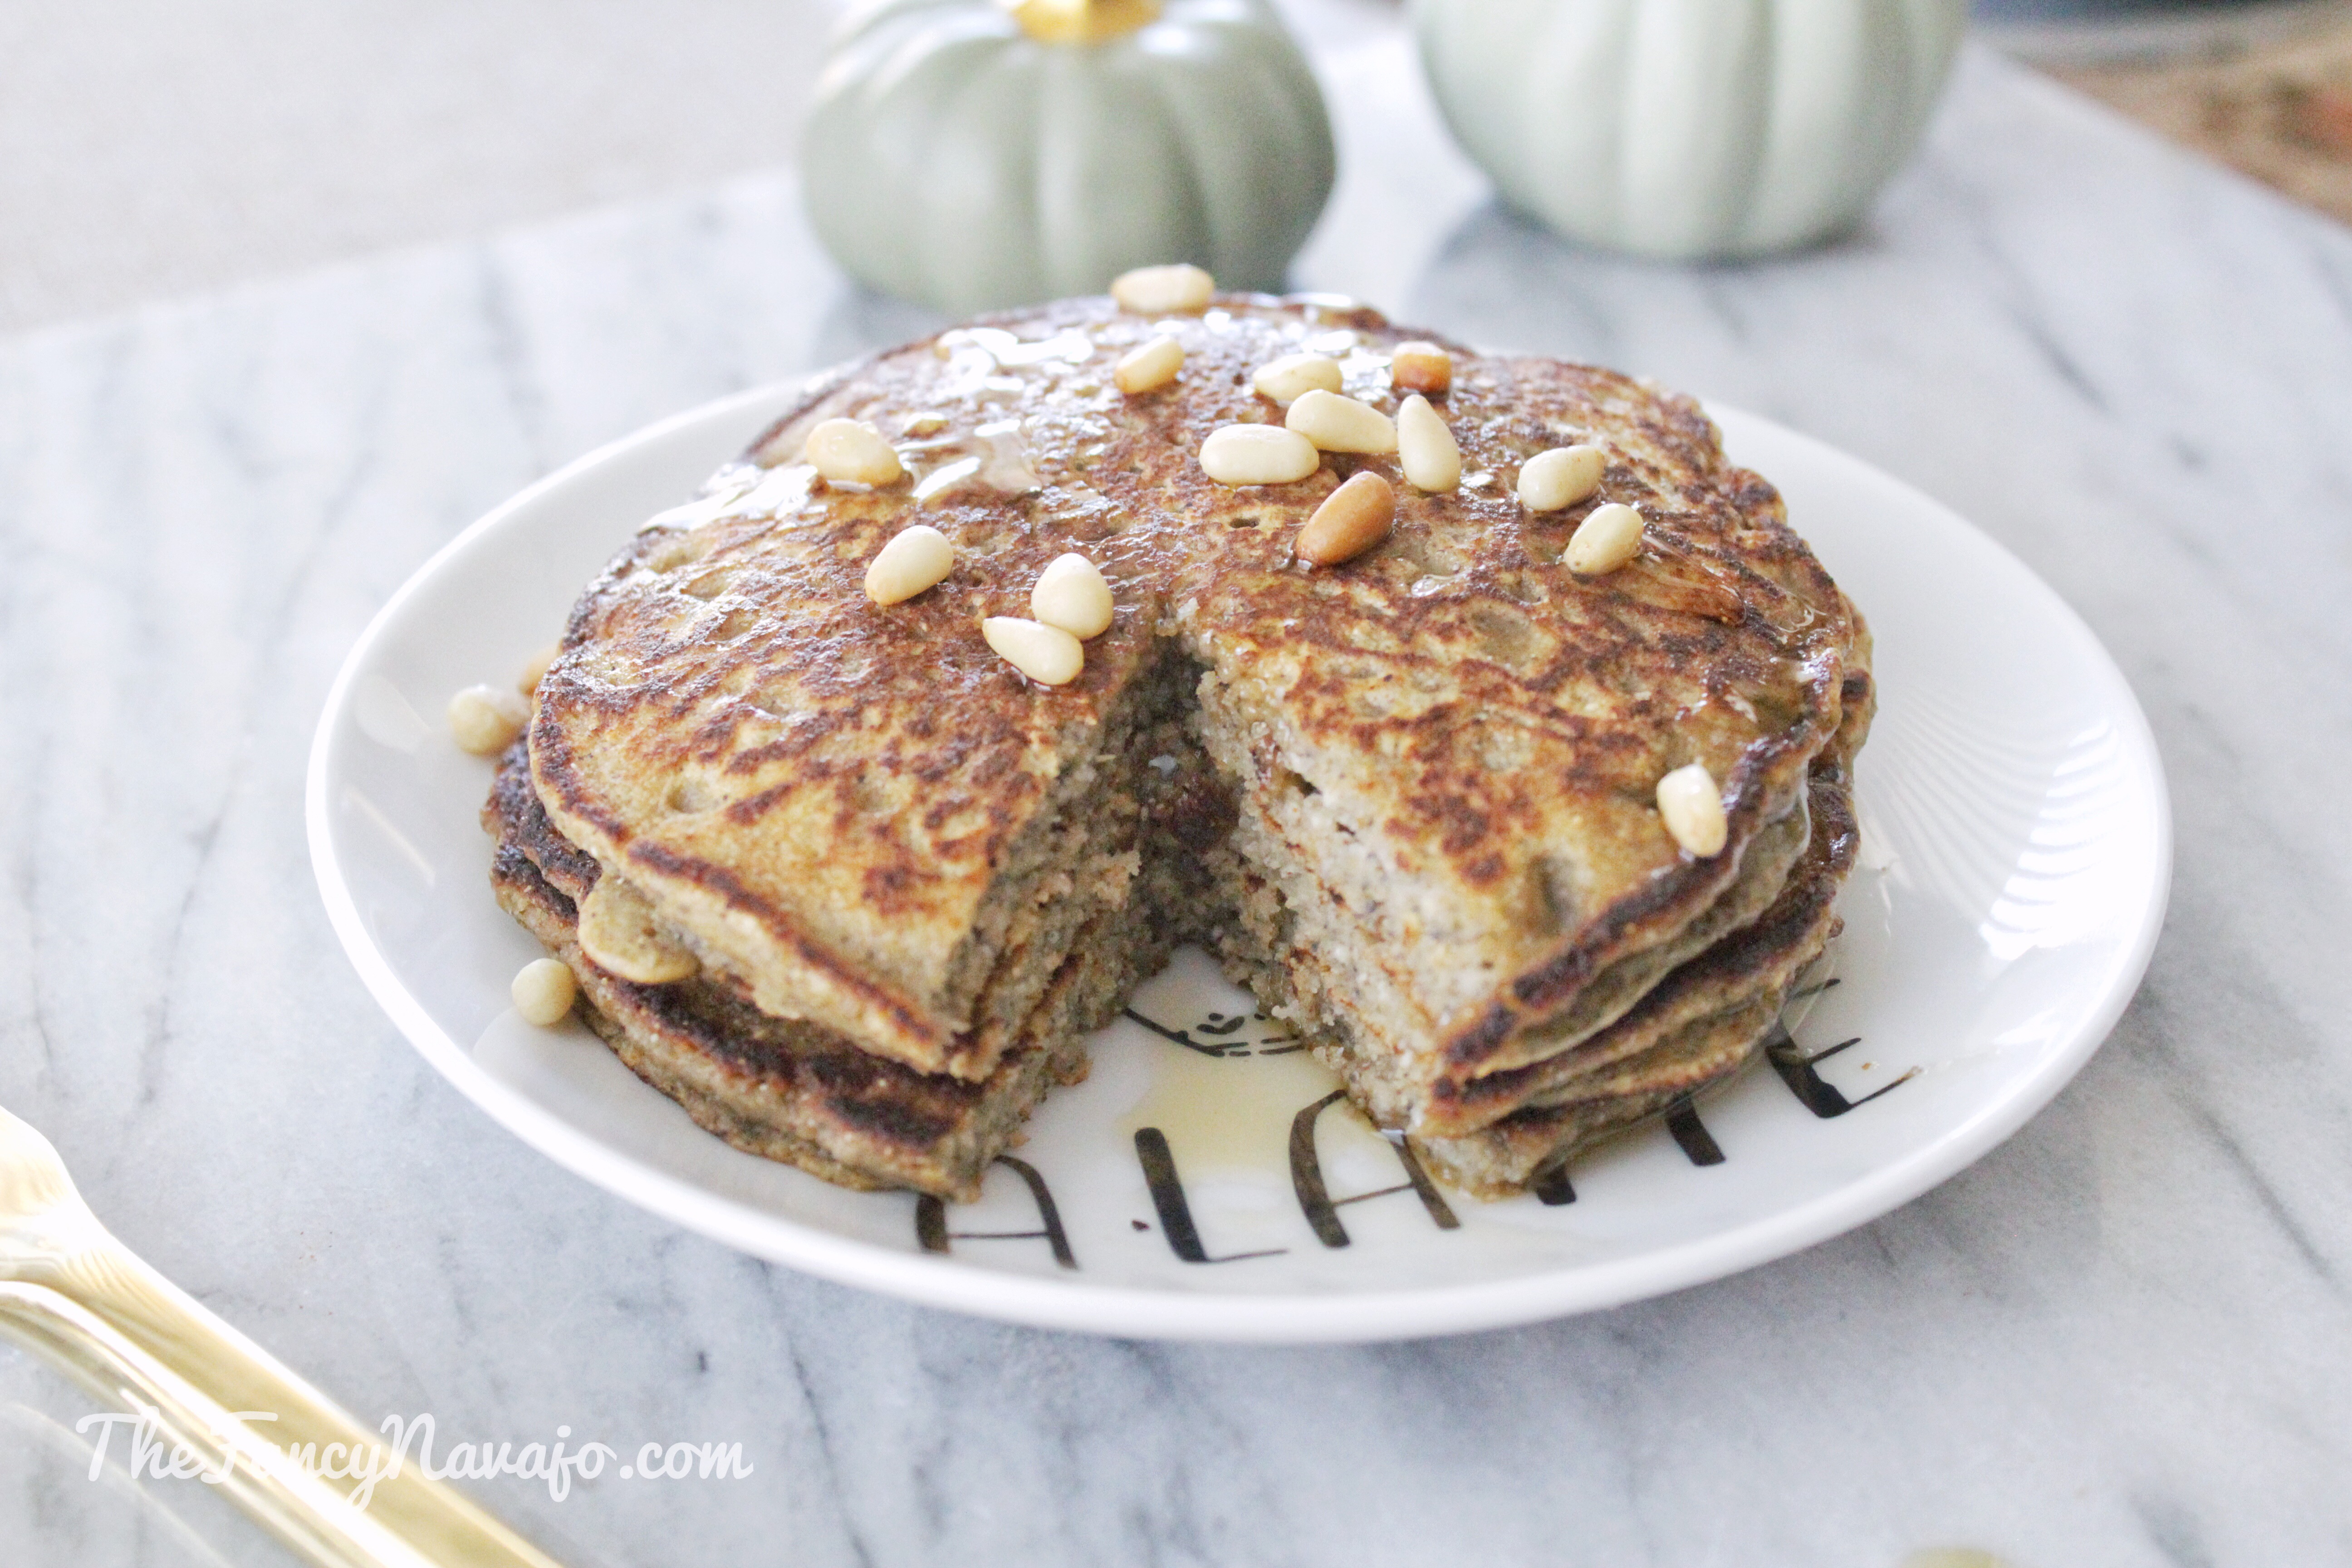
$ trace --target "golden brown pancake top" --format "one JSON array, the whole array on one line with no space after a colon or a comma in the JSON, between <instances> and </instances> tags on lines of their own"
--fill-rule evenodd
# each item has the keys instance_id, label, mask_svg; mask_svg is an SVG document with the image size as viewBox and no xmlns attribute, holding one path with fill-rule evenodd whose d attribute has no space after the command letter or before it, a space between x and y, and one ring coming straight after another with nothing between
<instances>
[{"instance_id":1,"label":"golden brown pancake top","mask_svg":"<svg viewBox=\"0 0 2352 1568\"><path fill-rule=\"evenodd\" d=\"M1096 727L1157 636L1170 636L1266 719L1252 747L1263 787L1309 790L1391 892L1360 918L1409 963L1433 1047L1472 1061L1570 997L1600 966L1678 930L1734 877L1745 844L1795 801L1808 762L1838 730L1843 677L1864 658L1859 619L1787 521L1770 485L1728 463L1697 404L1604 369L1455 349L1452 391L1434 402L1463 447L1464 489L1428 496L1402 482L1396 458L1331 456L1297 484L1232 489L1208 479L1196 453L1218 426L1283 418L1250 384L1258 364L1305 348L1339 359L1349 394L1394 415L1388 356L1405 337L1373 311L1316 300L1222 296L1205 314L1146 320L1094 299L986 320L832 374L697 501L649 522L579 601L530 731L534 777L556 823L772 1013L809 1016L918 1067L943 1061L970 1020L955 1010L959 968L991 886L1064 770L1086 765ZM982 639L983 616L1024 616L1038 572L1066 550L1088 554L1114 585L1119 611L1073 685L1051 689L1022 677ZM1395 531L1382 546L1340 567L1310 567L1290 556L1295 531L1338 483L1367 468L1397 484ZM806 430L836 414L871 421L899 447L911 478L877 491L827 486L796 458ZM1709 861L1683 853L1658 821L1654 788L1664 773L1696 759L1724 785L1731 842ZM956 542L954 573L912 601L880 608L861 589L866 562L899 529L920 521ZM1549 514L1524 511L1513 486L1525 458L1578 441L1605 446L1610 467L1593 500ZM1578 521L1606 501L1634 503L1648 522L1643 557L1608 577L1578 578L1559 559ZM1116 359L1161 331L1187 352L1174 385L1131 398L1112 384Z\"/></svg>"}]
</instances>

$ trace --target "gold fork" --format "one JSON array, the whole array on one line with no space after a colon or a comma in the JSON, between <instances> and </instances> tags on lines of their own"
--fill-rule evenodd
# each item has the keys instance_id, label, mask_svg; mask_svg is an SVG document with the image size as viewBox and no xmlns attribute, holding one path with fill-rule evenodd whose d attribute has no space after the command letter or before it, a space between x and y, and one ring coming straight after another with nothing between
<instances>
[{"instance_id":1,"label":"gold fork","mask_svg":"<svg viewBox=\"0 0 2352 1568\"><path fill-rule=\"evenodd\" d=\"M388 1454L388 1444L129 1251L103 1226L76 1190L54 1147L36 1130L0 1107L0 1331L41 1353L103 1400L152 1414L157 1429L173 1444L184 1444L203 1471L263 1525L312 1561L336 1568L558 1568L556 1563L463 1496ZM356 1477L331 1478L310 1458L338 1443L344 1456L370 1455L372 1463L343 1460L327 1468L360 1470Z\"/></svg>"}]
</instances>

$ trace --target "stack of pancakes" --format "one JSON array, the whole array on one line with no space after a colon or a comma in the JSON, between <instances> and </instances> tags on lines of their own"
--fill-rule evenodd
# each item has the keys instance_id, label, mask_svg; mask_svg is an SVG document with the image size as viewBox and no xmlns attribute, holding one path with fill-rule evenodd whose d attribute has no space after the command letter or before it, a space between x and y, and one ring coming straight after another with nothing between
<instances>
[{"instance_id":1,"label":"stack of pancakes","mask_svg":"<svg viewBox=\"0 0 2352 1568\"><path fill-rule=\"evenodd\" d=\"M1083 1042L1181 940L1202 941L1342 1075L1355 1101L1454 1183L1487 1194L1520 1190L1584 1144L1733 1073L1753 1054L1798 970L1822 950L1854 843L1847 771L1871 712L1866 632L1759 477L1730 466L1695 403L1594 367L1453 350L1452 386L1433 401L1463 447L1463 487L1440 496L1404 484L1394 455L1335 455L1296 484L1225 488L1196 461L1211 430L1283 416L1251 388L1255 367L1302 350L1339 360L1348 394L1393 415L1388 363L1402 335L1371 311L1320 300L1219 296L1204 312L1148 320L1097 299L990 319L834 372L695 501L651 520L583 596L486 809L500 900L579 974L588 1019L631 1067L730 1142L844 1183L968 1196L1049 1085L1084 1074ZM1100 566L1118 609L1070 685L1039 686L989 649L982 617L1023 615L1043 567L1074 550ZM1337 568L1294 560L1293 535L1337 484L1367 469L1396 484L1397 518L1384 544ZM798 458L807 432L835 416L868 421L897 446L909 477L878 489L827 484ZM861 590L866 565L888 538L919 521L955 543L951 574L912 600L880 607ZM1657 780L1696 761L1721 785L1729 838L1705 859L1683 850L1659 820ZM1609 453L1600 493L1560 512L1523 510L1512 484L1527 457L1580 442ZM1647 521L1643 554L1610 576L1580 578L1559 562L1576 523L1602 502L1632 502ZM1128 397L1110 375L1121 354L1164 331L1186 351L1174 384Z\"/></svg>"}]
</instances>

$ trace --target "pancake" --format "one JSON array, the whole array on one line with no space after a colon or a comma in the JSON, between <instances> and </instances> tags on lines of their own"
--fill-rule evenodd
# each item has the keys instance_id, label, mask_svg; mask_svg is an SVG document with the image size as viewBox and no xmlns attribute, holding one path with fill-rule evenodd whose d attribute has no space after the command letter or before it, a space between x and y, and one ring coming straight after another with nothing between
<instances>
[{"instance_id":1,"label":"pancake","mask_svg":"<svg viewBox=\"0 0 2352 1568\"><path fill-rule=\"evenodd\" d=\"M1412 1139L1426 1165L1444 1179L1482 1195L1501 1196L1530 1184L1580 1149L1730 1079L1754 1059L1795 982L1836 935L1835 898L1858 847L1844 768L1832 758L1817 768L1809 794L1814 830L1804 859L1764 915L1675 970L1622 1017L1579 1047L1532 1067L1475 1081L1470 1093L1512 1110L1467 1135Z\"/></svg>"},{"instance_id":2,"label":"pancake","mask_svg":"<svg viewBox=\"0 0 2352 1568\"><path fill-rule=\"evenodd\" d=\"M1146 881L1127 919L1113 915L1068 959L988 1079L978 1082L912 1071L817 1026L772 1018L709 976L661 984L635 984L604 970L579 948L576 910L601 876L597 864L555 832L532 789L520 742L502 759L482 823L497 842L490 881L501 906L572 970L581 985L581 1016L638 1077L678 1103L700 1125L737 1147L856 1189L908 1188L957 1200L974 1200L990 1161L1018 1139L1020 1125L1051 1086L1085 1078L1084 1036L1112 1019L1136 983L1161 966L1176 942L1195 934L1181 911L1203 907L1171 835L1191 818L1182 779L1171 772L1146 770L1160 847L1152 851L1157 878ZM1159 739L1181 747L1181 734Z\"/></svg>"},{"instance_id":3,"label":"pancake","mask_svg":"<svg viewBox=\"0 0 2352 1568\"><path fill-rule=\"evenodd\" d=\"M829 374L697 500L652 520L583 595L533 705L527 776L554 835L635 910L699 990L891 1066L1021 1100L1002 1075L1064 1047L1050 1021L1072 973L1140 973L1172 930L1200 935L1310 1039L1378 1123L1433 1141L1467 1137L1560 1093L1606 1051L1647 1060L1619 1028L1654 995L1780 905L1820 857L1818 761L1851 754L1870 710L1863 621L1792 530L1770 485L1725 459L1716 430L1693 401L1596 367L1453 350L1453 385L1437 405L1463 449L1463 489L1432 496L1401 483L1396 457L1330 455L1297 483L1231 489L1207 479L1196 454L1214 428L1281 417L1250 385L1255 366L1303 348L1339 359L1349 395L1393 414L1388 363L1402 334L1373 311L1318 300L1222 295L1202 314L1146 320L1095 299L988 319ZM1069 686L1041 687L996 657L978 633L983 616L1022 616L1043 566L1070 549L1090 556L1112 584L1118 610ZM1290 555L1297 529L1341 481L1367 470L1396 483L1396 525L1386 542L1342 566L1310 568ZM798 457L808 430L835 415L868 420L894 441L911 477L879 489L825 485ZM861 591L865 566L887 538L920 521L955 543L951 575L910 601L878 608ZM1659 776L1696 760L1721 784L1729 836L1720 855L1694 858L1664 829L1654 801ZM1599 495L1559 512L1525 511L1511 481L1527 457L1581 441L1611 455ZM1644 553L1607 577L1579 577L1559 558L1579 521L1603 501L1635 503L1646 521ZM1163 392L1122 396L1110 364L1160 331L1185 347L1183 374ZM1152 775L1181 778L1186 828L1155 837ZM1105 942L1134 944L1132 962L1099 958ZM1770 989L1749 973L1741 1006Z\"/></svg>"}]
</instances>

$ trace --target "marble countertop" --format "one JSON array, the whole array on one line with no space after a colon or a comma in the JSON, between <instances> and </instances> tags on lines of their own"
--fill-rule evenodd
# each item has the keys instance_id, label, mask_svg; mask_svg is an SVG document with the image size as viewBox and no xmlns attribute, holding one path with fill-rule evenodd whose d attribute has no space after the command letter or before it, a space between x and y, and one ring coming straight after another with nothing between
<instances>
[{"instance_id":1,"label":"marble countertop","mask_svg":"<svg viewBox=\"0 0 2352 1568\"><path fill-rule=\"evenodd\" d=\"M1378 31L1323 55L1349 172L1297 277L1468 340L1607 361L1756 410L1857 453L1970 516L2055 584L2113 649L2154 722L2174 789L2179 848L2170 918L2146 985L2103 1051L2046 1112L1970 1171L1871 1226L1738 1278L1608 1313L1450 1341L1282 1352L1137 1344L1004 1328L866 1296L748 1259L631 1209L529 1152L436 1079L368 999L328 929L304 850L302 762L328 682L366 618L439 542L534 476L650 418L904 334L921 321L850 291L813 245L782 174L0 342L0 1100L50 1133L96 1209L133 1248L365 1417L430 1413L449 1441L740 1442L748 1478L480 1485L481 1495L581 1563L1499 1563L1876 1565L1967 1545L2027 1568L2336 1562L2352 1555L2352 825L2339 805L2352 760L2352 235L1981 52L1966 58L1927 152L1854 239L1793 260L1738 268L1654 268L1570 249L1501 211L1439 136L1398 37ZM89 1400L26 1356L0 1349L0 1555L21 1565L274 1563L277 1551L195 1482L129 1479L120 1442L92 1479Z\"/></svg>"}]
</instances>

